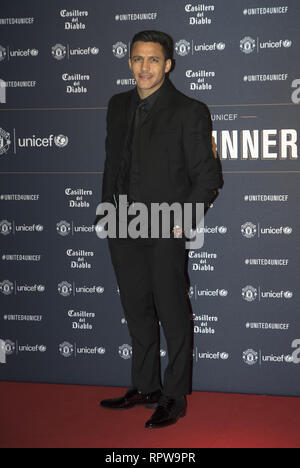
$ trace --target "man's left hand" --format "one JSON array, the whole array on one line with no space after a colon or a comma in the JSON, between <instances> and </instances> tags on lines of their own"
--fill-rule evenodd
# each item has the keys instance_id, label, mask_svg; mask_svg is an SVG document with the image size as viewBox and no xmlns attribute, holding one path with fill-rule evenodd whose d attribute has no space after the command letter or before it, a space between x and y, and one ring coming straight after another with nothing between
<instances>
[{"instance_id":1,"label":"man's left hand","mask_svg":"<svg viewBox=\"0 0 300 468\"><path fill-rule=\"evenodd\" d=\"M172 231L174 235L174 237L178 238L182 237L183 229L178 225L174 226L174 227Z\"/></svg>"}]
</instances>

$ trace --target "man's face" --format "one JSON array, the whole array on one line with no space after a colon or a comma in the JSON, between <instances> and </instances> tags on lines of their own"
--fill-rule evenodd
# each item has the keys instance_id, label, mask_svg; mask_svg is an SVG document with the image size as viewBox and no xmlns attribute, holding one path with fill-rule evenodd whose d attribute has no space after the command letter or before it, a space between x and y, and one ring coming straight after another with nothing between
<instances>
[{"instance_id":1,"label":"man's face","mask_svg":"<svg viewBox=\"0 0 300 468\"><path fill-rule=\"evenodd\" d=\"M140 95L144 98L156 91L162 84L165 78L165 74L169 72L173 62L169 59L165 61L164 51L162 45L158 43L137 41L133 46L131 52L131 56L129 60L129 66L137 83L137 87Z\"/></svg>"}]
</instances>

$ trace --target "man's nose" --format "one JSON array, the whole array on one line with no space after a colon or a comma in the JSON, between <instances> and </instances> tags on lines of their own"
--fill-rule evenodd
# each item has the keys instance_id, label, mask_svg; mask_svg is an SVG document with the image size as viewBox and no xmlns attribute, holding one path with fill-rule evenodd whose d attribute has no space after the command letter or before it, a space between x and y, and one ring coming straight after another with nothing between
<instances>
[{"instance_id":1,"label":"man's nose","mask_svg":"<svg viewBox=\"0 0 300 468\"><path fill-rule=\"evenodd\" d=\"M142 71L149 71L150 67L150 61L146 60L145 59L142 63Z\"/></svg>"}]
</instances>

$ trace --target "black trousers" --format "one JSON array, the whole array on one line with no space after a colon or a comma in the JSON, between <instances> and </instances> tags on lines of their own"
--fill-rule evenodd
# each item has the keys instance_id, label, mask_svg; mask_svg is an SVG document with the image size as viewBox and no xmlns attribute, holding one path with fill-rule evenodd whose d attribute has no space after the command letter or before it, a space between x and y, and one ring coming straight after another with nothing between
<instances>
[{"instance_id":1,"label":"black trousers","mask_svg":"<svg viewBox=\"0 0 300 468\"><path fill-rule=\"evenodd\" d=\"M132 341L132 386L144 393L149 393L161 388L163 392L172 397L177 397L191 392L192 384L193 350L193 330L192 311L187 291L188 278L187 274L188 252L185 248L186 237L179 238L133 239L107 238L112 261L119 287L121 300ZM161 381L160 358L160 333L159 320L166 339L168 351L168 364L164 374L163 386Z\"/></svg>"}]
</instances>

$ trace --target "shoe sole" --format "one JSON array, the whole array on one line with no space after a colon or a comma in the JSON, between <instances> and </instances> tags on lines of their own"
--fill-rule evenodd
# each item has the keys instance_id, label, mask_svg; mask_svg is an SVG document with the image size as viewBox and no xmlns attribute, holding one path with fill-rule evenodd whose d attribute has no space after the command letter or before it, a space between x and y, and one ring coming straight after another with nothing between
<instances>
[{"instance_id":1,"label":"shoe sole","mask_svg":"<svg viewBox=\"0 0 300 468\"><path fill-rule=\"evenodd\" d=\"M137 406L143 406L147 408L148 409L156 409L158 404L156 403L150 404L150 403L148 404L135 404L124 407L112 407L99 405L102 408L112 410L124 410L131 409Z\"/></svg>"},{"instance_id":2,"label":"shoe sole","mask_svg":"<svg viewBox=\"0 0 300 468\"><path fill-rule=\"evenodd\" d=\"M178 414L177 418L167 423L163 424L156 424L158 425L153 424L145 425L145 428L150 429L157 429L167 427L167 426L175 424L178 420L178 419L183 418L186 414L186 409L184 409Z\"/></svg>"}]
</instances>

